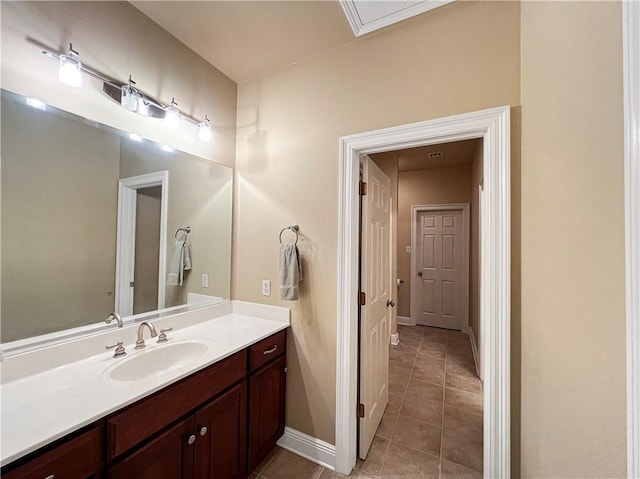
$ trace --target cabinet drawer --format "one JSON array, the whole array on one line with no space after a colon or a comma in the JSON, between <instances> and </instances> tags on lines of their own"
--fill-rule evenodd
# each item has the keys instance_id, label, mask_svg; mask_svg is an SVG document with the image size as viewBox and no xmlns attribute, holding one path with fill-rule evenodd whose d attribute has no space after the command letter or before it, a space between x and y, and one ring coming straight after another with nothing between
<instances>
[{"instance_id":1,"label":"cabinet drawer","mask_svg":"<svg viewBox=\"0 0 640 479\"><path fill-rule=\"evenodd\" d=\"M250 347L250 370L253 371L268 363L285 352L286 344L286 329L269 337L257 343Z\"/></svg>"},{"instance_id":2,"label":"cabinet drawer","mask_svg":"<svg viewBox=\"0 0 640 479\"><path fill-rule=\"evenodd\" d=\"M107 419L107 460L111 460L169 424L185 415L246 376L247 352L244 350L189 377L177 384L169 387L152 396L133 405Z\"/></svg>"},{"instance_id":3,"label":"cabinet drawer","mask_svg":"<svg viewBox=\"0 0 640 479\"><path fill-rule=\"evenodd\" d=\"M10 472L2 474L3 479L45 479L49 478L62 479L68 478L83 479L98 477L101 469L102 445L102 427L97 427L91 430L57 446L33 459L22 466Z\"/></svg>"}]
</instances>

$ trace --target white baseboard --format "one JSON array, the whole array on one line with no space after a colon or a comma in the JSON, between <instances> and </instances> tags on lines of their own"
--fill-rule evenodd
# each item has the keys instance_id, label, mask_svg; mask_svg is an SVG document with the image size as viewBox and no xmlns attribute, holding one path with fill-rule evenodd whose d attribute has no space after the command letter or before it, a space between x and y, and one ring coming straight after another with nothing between
<instances>
[{"instance_id":1,"label":"white baseboard","mask_svg":"<svg viewBox=\"0 0 640 479\"><path fill-rule=\"evenodd\" d=\"M417 324L409 317L401 316L397 316L397 324L410 326L414 326Z\"/></svg>"},{"instance_id":2,"label":"white baseboard","mask_svg":"<svg viewBox=\"0 0 640 479\"><path fill-rule=\"evenodd\" d=\"M483 380L482 373L481 375L480 360L476 344L476 339L475 334L473 329L469 326L468 330L470 339L473 356L477 374L480 379Z\"/></svg>"},{"instance_id":3,"label":"white baseboard","mask_svg":"<svg viewBox=\"0 0 640 479\"><path fill-rule=\"evenodd\" d=\"M399 340L399 333L396 332L391 334L391 339L390 341L393 346L398 345L400 341Z\"/></svg>"},{"instance_id":4,"label":"white baseboard","mask_svg":"<svg viewBox=\"0 0 640 479\"><path fill-rule=\"evenodd\" d=\"M285 427L284 435L278 440L277 445L328 469L335 470L335 462L336 450L335 446L326 442L298 431L291 428Z\"/></svg>"}]
</instances>

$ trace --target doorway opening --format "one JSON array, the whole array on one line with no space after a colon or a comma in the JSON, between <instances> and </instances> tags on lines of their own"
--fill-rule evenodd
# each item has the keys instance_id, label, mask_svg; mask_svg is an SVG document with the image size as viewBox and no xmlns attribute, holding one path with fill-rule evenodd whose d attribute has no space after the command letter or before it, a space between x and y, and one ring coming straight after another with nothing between
<instances>
[{"instance_id":1,"label":"doorway opening","mask_svg":"<svg viewBox=\"0 0 640 479\"><path fill-rule=\"evenodd\" d=\"M482 183L482 138L367 155L360 159L368 184L363 189L361 223L361 287L366 299L360 309L360 376L359 403L363 412L360 417L357 471L370 475L393 476L438 474L438 470L481 478L483 456L482 439L482 384L478 375L479 289L479 187ZM387 203L388 208L376 216L367 212ZM388 241L377 240L379 230ZM386 301L387 308L375 308Z\"/></svg>"},{"instance_id":2,"label":"doorway opening","mask_svg":"<svg viewBox=\"0 0 640 479\"><path fill-rule=\"evenodd\" d=\"M480 295L483 307L481 313L485 339L482 346L485 363L485 381L483 393L484 416L482 420L483 440L483 474L487 477L510 477L509 409L510 235L509 208L510 201L509 172L510 153L509 132L509 107L503 107L343 137L340 141L340 200L339 223L338 300L336 435L336 470L347 475L356 464L358 434L358 346L359 278L360 274L359 249L359 192L360 158L365 155L463 140L482 139L484 198L485 213L482 217L482 251L480 257L483 280Z\"/></svg>"},{"instance_id":3,"label":"doorway opening","mask_svg":"<svg viewBox=\"0 0 640 479\"><path fill-rule=\"evenodd\" d=\"M144 303L148 303L150 310L165 308L166 248L166 243L168 200L168 186L169 174L167 170L122 179L119 181L117 227L115 308L117 313L124 317L143 312L141 308ZM136 232L154 234L158 245L157 252L151 251L136 255ZM152 220L148 217L149 209L157 209L159 203L158 219ZM136 279L143 280L147 287L143 286L141 291L136 291ZM156 281L157 286L149 285L149 277ZM159 234L150 232L159 227ZM147 272L136 271L136 267L142 268ZM144 264L155 261L155 272L152 264ZM154 224L145 225L145 220ZM138 213L138 207L144 210ZM138 227L143 227L143 230L138 231ZM148 296L155 294L155 299ZM134 308L135 298L137 298L137 303ZM143 191L148 193L140 196Z\"/></svg>"}]
</instances>

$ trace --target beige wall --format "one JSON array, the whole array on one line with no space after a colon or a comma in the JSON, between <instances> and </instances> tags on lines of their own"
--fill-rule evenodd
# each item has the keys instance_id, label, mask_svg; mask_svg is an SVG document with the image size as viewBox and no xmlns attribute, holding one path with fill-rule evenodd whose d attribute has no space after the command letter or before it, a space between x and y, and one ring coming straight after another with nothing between
<instances>
[{"instance_id":1,"label":"beige wall","mask_svg":"<svg viewBox=\"0 0 640 479\"><path fill-rule=\"evenodd\" d=\"M523 478L618 478L625 477L625 342L622 95L621 11L620 2L522 2L522 472Z\"/></svg>"},{"instance_id":2,"label":"beige wall","mask_svg":"<svg viewBox=\"0 0 640 479\"><path fill-rule=\"evenodd\" d=\"M3 232L1 273L4 279L0 302L2 310L2 343L100 321L114 310L115 237L120 138L110 132L66 118L7 101L3 97L1 138L2 150L2 204L1 219ZM59 141L71 138L75 141Z\"/></svg>"},{"instance_id":3,"label":"beige wall","mask_svg":"<svg viewBox=\"0 0 640 479\"><path fill-rule=\"evenodd\" d=\"M479 187L483 179L483 142L479 142L473 159L472 170L472 176L470 186L471 209L470 260L470 270L469 309L469 326L473 331L476 344L476 350L479 351L480 326L479 323L479 302L480 270L479 260L480 256L480 238L479 196L480 192Z\"/></svg>"},{"instance_id":4,"label":"beige wall","mask_svg":"<svg viewBox=\"0 0 640 479\"><path fill-rule=\"evenodd\" d=\"M396 306L390 310L390 332L393 334L397 333L398 299L398 287L396 281L398 277L397 250L396 246L397 242L398 201L398 157L397 153L392 152L369 155L374 162L387 176L390 180L391 212L390 232L391 236L390 240L391 250L391 279L390 296L391 300L395 302Z\"/></svg>"},{"instance_id":5,"label":"beige wall","mask_svg":"<svg viewBox=\"0 0 640 479\"><path fill-rule=\"evenodd\" d=\"M455 2L414 19L357 40L346 46L321 54L257 81L238 86L237 193L232 298L289 306L292 310L292 332L289 336L287 425L328 442L334 443L335 409L338 170L338 139L343 135L502 105L518 105L520 100L520 7L519 3ZM277 280L278 233L282 227L293 222L300 223L302 237L300 245L305 273L299 302L280 301L276 295L266 298L261 295L261 279Z\"/></svg>"},{"instance_id":6,"label":"beige wall","mask_svg":"<svg viewBox=\"0 0 640 479\"><path fill-rule=\"evenodd\" d=\"M399 290L398 315L410 318L411 285L412 281L411 272L411 262L412 254L406 253L406 246L411 246L411 208L415 205L424 205L454 203L471 203L471 187L472 165L462 165L453 167L428 169L415 171L400 172L398 183L398 241L397 245L398 267L398 276L406 282Z\"/></svg>"},{"instance_id":7,"label":"beige wall","mask_svg":"<svg viewBox=\"0 0 640 479\"><path fill-rule=\"evenodd\" d=\"M142 136L226 165L234 165L235 150L236 84L127 2L70 1L66 2L22 2L1 2L1 22L2 54L1 87L23 95L38 98L54 106L126 131L134 132ZM84 75L82 88L73 88L59 82L57 78L57 62L40 54L41 50L66 51L70 41L79 52L81 62L104 75L123 82L131 75L142 90L166 104L175 96L181 110L198 118L208 115L214 127L214 141L208 144L198 141L195 126L184 123L175 131L164 128L161 121L142 117L125 110L102 93L102 84Z\"/></svg>"}]
</instances>

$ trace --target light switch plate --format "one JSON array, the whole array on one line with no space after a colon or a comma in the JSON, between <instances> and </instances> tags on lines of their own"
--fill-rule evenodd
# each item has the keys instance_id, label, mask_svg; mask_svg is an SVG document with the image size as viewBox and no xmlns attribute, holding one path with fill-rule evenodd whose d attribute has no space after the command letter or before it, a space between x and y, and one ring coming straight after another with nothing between
<instances>
[{"instance_id":1,"label":"light switch plate","mask_svg":"<svg viewBox=\"0 0 640 479\"><path fill-rule=\"evenodd\" d=\"M209 277L207 273L203 273L202 276L202 287L206 288L207 287L209 286Z\"/></svg>"},{"instance_id":2,"label":"light switch plate","mask_svg":"<svg viewBox=\"0 0 640 479\"><path fill-rule=\"evenodd\" d=\"M265 296L270 296L271 294L271 281L269 280L263 280L262 283L262 295Z\"/></svg>"}]
</instances>

